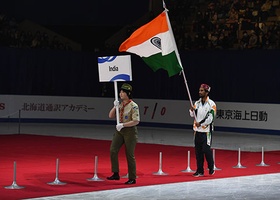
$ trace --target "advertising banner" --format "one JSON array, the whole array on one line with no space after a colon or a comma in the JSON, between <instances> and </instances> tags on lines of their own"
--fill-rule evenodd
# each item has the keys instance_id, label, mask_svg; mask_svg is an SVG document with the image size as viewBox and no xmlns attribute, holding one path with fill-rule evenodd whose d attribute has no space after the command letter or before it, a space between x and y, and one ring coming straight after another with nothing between
<instances>
[{"instance_id":1,"label":"advertising banner","mask_svg":"<svg viewBox=\"0 0 280 200\"><path fill-rule=\"evenodd\" d=\"M69 119L74 120L94 120L102 123L106 123L106 121L115 121L115 119L109 119L108 114L113 105L114 98L69 97L41 96L4 95L0 96L0 119L15 118L19 118L19 110L21 113L21 118L26 119L56 119L65 120ZM272 130L276 132L280 131L280 125L278 115L280 112L280 104L260 104L246 103L224 102L216 102L217 106L217 113L215 121L215 126L218 127L244 129L261 130ZM193 118L190 117L189 110L190 105L189 101L175 100L143 99L134 99L139 106L141 123L148 123L152 126L156 126L159 124L166 125L167 128L170 125L186 125L191 126L193 122Z\"/></svg>"}]
</instances>

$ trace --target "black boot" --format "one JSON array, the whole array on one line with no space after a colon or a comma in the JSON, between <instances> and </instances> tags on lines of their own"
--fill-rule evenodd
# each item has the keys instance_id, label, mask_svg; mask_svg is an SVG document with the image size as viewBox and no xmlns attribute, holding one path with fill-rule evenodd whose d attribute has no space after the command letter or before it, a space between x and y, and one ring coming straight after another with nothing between
<instances>
[{"instance_id":1,"label":"black boot","mask_svg":"<svg viewBox=\"0 0 280 200\"><path fill-rule=\"evenodd\" d=\"M120 178L119 173L115 172L114 172L112 176L106 178L109 180L120 180Z\"/></svg>"},{"instance_id":2,"label":"black boot","mask_svg":"<svg viewBox=\"0 0 280 200\"><path fill-rule=\"evenodd\" d=\"M124 183L126 184L136 184L136 180L134 179L130 179L126 182Z\"/></svg>"}]
</instances>

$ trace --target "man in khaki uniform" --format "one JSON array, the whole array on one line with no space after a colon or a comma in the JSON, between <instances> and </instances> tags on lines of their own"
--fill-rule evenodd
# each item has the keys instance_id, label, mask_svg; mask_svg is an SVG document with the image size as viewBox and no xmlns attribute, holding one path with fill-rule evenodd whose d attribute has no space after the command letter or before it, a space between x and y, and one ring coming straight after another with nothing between
<instances>
[{"instance_id":1,"label":"man in khaki uniform","mask_svg":"<svg viewBox=\"0 0 280 200\"><path fill-rule=\"evenodd\" d=\"M132 100L132 86L126 83L124 83L121 87L121 89L119 94L121 101L120 105L118 101L114 101L114 107L110 110L109 114L109 118L116 118L116 108L119 104L120 122L116 126L117 131L115 133L113 137L110 149L111 166L113 175L106 178L109 180L120 180L119 171L119 166L118 155L119 151L123 144L125 145L125 150L128 167L128 171L129 179L125 184L136 184L136 163L134 153L136 145L138 138L137 133L138 133L136 125L138 125L140 121L140 117L138 105Z\"/></svg>"}]
</instances>

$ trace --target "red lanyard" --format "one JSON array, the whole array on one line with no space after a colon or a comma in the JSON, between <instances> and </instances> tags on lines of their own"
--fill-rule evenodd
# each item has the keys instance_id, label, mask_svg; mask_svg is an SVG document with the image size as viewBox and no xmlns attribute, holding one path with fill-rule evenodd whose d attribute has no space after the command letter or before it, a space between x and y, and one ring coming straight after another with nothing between
<instances>
[{"instance_id":1,"label":"red lanyard","mask_svg":"<svg viewBox=\"0 0 280 200\"><path fill-rule=\"evenodd\" d=\"M126 103L124 104L123 102L123 105L120 111L120 123L124 122L123 121L123 115L125 106L129 104L132 100L131 99Z\"/></svg>"}]
</instances>

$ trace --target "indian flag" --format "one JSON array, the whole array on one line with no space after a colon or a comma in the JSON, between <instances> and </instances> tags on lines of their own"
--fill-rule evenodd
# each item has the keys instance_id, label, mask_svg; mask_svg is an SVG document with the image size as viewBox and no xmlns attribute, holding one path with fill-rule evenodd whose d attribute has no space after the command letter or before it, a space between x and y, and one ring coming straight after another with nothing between
<instances>
[{"instance_id":1,"label":"indian flag","mask_svg":"<svg viewBox=\"0 0 280 200\"><path fill-rule=\"evenodd\" d=\"M147 65L151 67L154 72L161 68L167 71L169 76L170 77L178 73L182 70L181 62L179 58L177 48L171 27L168 18L166 11L164 11L154 19L133 32L131 36L120 45L119 50L121 52L128 52L136 54L140 56L144 61Z\"/></svg>"}]
</instances>

